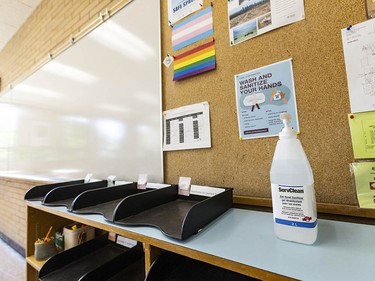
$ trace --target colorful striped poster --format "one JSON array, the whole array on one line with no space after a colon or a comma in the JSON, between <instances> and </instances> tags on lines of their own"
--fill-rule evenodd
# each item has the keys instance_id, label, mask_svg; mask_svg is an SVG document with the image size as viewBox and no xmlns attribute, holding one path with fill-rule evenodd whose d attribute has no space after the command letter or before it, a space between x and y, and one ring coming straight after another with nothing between
<instances>
[{"instance_id":1,"label":"colorful striped poster","mask_svg":"<svg viewBox=\"0 0 375 281\"><path fill-rule=\"evenodd\" d=\"M184 53L180 55L175 57L174 66L174 76L173 81L181 80L182 79L202 73L216 68L215 42L211 40L211 42L204 44Z\"/></svg>"},{"instance_id":2,"label":"colorful striped poster","mask_svg":"<svg viewBox=\"0 0 375 281\"><path fill-rule=\"evenodd\" d=\"M189 18L173 26L172 31L172 47L173 51L175 51L192 44L196 42L209 36L213 35L213 26L212 11L212 7L210 6Z\"/></svg>"}]
</instances>

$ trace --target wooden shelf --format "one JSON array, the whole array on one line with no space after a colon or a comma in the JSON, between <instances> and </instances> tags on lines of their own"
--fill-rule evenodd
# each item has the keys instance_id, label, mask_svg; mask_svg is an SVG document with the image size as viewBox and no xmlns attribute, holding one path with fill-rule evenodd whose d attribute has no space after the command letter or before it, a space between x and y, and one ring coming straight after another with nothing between
<instances>
[{"instance_id":1,"label":"wooden shelf","mask_svg":"<svg viewBox=\"0 0 375 281\"><path fill-rule=\"evenodd\" d=\"M29 256L27 257L26 258L26 262L33 267L36 271L40 271L40 270L46 261L47 260L41 261L39 261L35 259L35 256Z\"/></svg>"},{"instance_id":2,"label":"wooden shelf","mask_svg":"<svg viewBox=\"0 0 375 281\"><path fill-rule=\"evenodd\" d=\"M34 251L35 231L35 224L38 224L44 233L51 225L60 226L74 222L81 223L95 227L98 230L112 232L117 234L140 242L144 244L145 256L145 269L147 273L154 260L164 251L169 251L211 264L249 276L260 279L285 280L295 280L290 278L272 272L268 272L248 265L239 263L233 260L224 257L220 254L213 253L204 249L200 249L200 241L197 246L194 243L189 246L186 242L168 238L162 234L160 230L150 227L127 227L114 224L105 220L103 216L94 214L86 215L75 214L67 211L65 207L50 207L42 205L40 201L32 202L27 202L27 216L28 220L27 229L28 236L27 247L27 256L32 256ZM40 268L31 264L30 265L36 272L31 271L29 267L27 273L28 273L27 280L34 280ZM212 245L212 243L203 242L203 244ZM205 236L202 232L199 236Z\"/></svg>"},{"instance_id":3,"label":"wooden shelf","mask_svg":"<svg viewBox=\"0 0 375 281\"><path fill-rule=\"evenodd\" d=\"M164 251L172 252L198 260L248 276L263 280L356 280L359 275L364 280L372 280L375 275L375 268L372 263L375 258L375 251L369 251L369 245L375 244L375 226L319 219L318 241L313 245L305 245L279 240L274 236L272 213L261 212L237 209L232 208L210 224L196 235L184 241L169 238L163 235L158 229L150 227L127 227L108 222L100 215L78 215L67 211L65 207L47 207L38 202L27 202L28 232L27 246L28 266L28 280L34 280L41 266L40 262L36 263L32 257L35 238L35 225L39 224L42 232L47 231L50 225L59 226L74 221L92 226L99 230L110 231L143 243L145 252L145 268L147 272L154 260ZM306 270L306 265L313 265L316 270Z\"/></svg>"}]
</instances>

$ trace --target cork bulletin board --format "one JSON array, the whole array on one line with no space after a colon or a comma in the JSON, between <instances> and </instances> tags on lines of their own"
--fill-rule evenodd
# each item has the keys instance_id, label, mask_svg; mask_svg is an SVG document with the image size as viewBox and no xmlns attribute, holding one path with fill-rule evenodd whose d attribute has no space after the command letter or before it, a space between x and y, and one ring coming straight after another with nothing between
<instances>
[{"instance_id":1,"label":"cork bulletin board","mask_svg":"<svg viewBox=\"0 0 375 281\"><path fill-rule=\"evenodd\" d=\"M364 0L366 1L367 15L368 19L370 19L375 18L375 1L373 0Z\"/></svg>"},{"instance_id":2,"label":"cork bulletin board","mask_svg":"<svg viewBox=\"0 0 375 281\"><path fill-rule=\"evenodd\" d=\"M348 164L354 161L347 115L350 111L349 99L341 37L341 29L353 24L365 21L367 17L365 0L345 0L341 1L305 0L305 19L269 32L233 46L229 42L227 0L212 1L217 66L215 70L179 81L173 81L173 67L167 68L163 66L162 74L163 110L206 101L210 104L211 135L212 147L207 149L185 150L164 152L165 182L178 182L179 176L187 176L192 178L192 184L233 187L235 196L262 200L271 198L269 172L278 137L240 140L237 117L234 75L287 59L292 58L300 132L299 137L311 164L314 173L317 202L321 203L357 206L356 197ZM162 51L162 59L168 54L177 55L185 50L172 52L171 35L171 28L168 24L167 1L161 1ZM192 45L192 47L208 42L211 38L207 38ZM204 8L212 3L204 0Z\"/></svg>"}]
</instances>

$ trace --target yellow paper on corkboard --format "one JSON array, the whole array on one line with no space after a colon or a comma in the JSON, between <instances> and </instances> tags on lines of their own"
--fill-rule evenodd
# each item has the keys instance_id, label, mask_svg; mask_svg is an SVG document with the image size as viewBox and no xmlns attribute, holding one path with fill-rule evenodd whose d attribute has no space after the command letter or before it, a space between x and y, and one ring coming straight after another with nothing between
<instances>
[{"instance_id":1,"label":"yellow paper on corkboard","mask_svg":"<svg viewBox=\"0 0 375 281\"><path fill-rule=\"evenodd\" d=\"M355 163L351 164L352 171L354 176L357 196L358 201L360 208L368 208L375 209L375 162L361 162L359 163Z\"/></svg>"},{"instance_id":2,"label":"yellow paper on corkboard","mask_svg":"<svg viewBox=\"0 0 375 281\"><path fill-rule=\"evenodd\" d=\"M348 117L351 135L354 155L354 158L358 159L362 159L375 158L375 110L370 112L359 113L353 114L349 114Z\"/></svg>"}]
</instances>

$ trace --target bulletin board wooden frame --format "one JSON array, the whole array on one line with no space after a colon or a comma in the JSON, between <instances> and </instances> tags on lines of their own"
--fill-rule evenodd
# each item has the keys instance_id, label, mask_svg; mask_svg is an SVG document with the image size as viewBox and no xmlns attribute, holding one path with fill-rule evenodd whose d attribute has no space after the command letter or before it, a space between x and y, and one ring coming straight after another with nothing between
<instances>
[{"instance_id":1,"label":"bulletin board wooden frame","mask_svg":"<svg viewBox=\"0 0 375 281\"><path fill-rule=\"evenodd\" d=\"M305 1L305 19L301 21L282 27L233 46L229 42L227 1L212 1L217 66L215 70L180 81L173 82L173 67L163 67L162 73L163 111L208 100L210 110L212 148L187 150L164 152L165 182L178 182L178 176L190 176L193 184L234 187L234 203L271 207L271 194L269 174L277 137L243 140L239 139L235 94L234 75L287 59L292 58L300 131L300 139L313 169L318 210L322 212L368 217L375 217L375 210L359 210L348 164L354 161L347 115L350 111L349 99L341 37L341 29L353 24L365 21L367 17L364 0L325 1ZM168 54L175 55L213 39L204 39L180 51L173 52L171 42L171 28L168 23L167 1L162 1L162 23L162 59ZM212 3L204 0L204 8Z\"/></svg>"}]
</instances>

